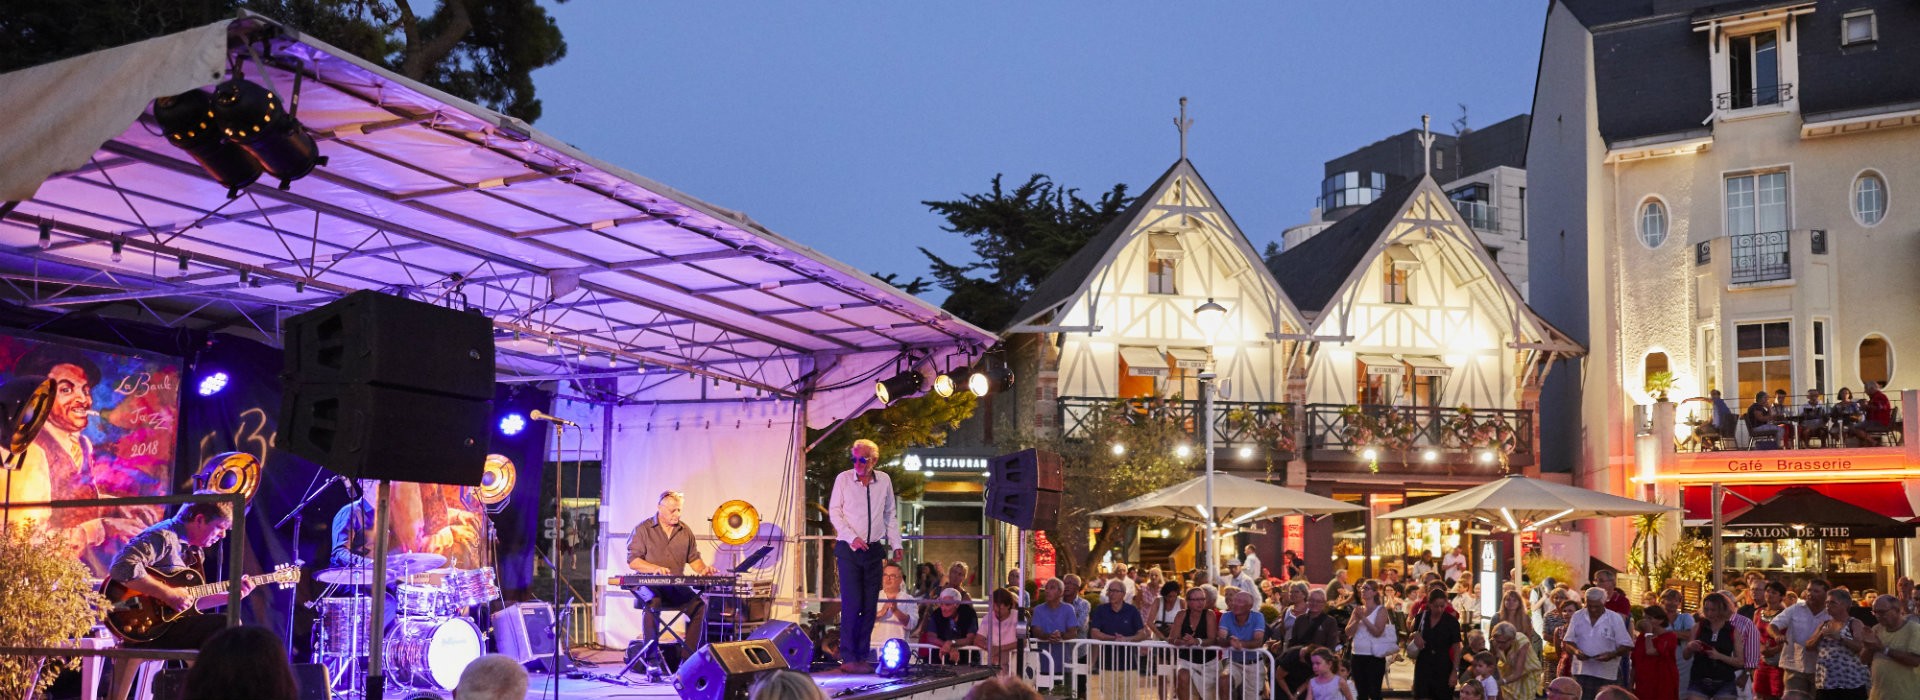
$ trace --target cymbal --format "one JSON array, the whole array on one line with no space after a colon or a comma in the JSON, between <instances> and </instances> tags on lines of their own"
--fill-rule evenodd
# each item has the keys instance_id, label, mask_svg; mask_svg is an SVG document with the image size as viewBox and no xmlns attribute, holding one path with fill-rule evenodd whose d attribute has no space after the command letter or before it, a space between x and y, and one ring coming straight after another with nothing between
<instances>
[{"instance_id":1,"label":"cymbal","mask_svg":"<svg viewBox=\"0 0 1920 700\"><path fill-rule=\"evenodd\" d=\"M448 563L446 557L430 553L390 553L387 562L388 573L392 576L407 576L424 573L444 566Z\"/></svg>"},{"instance_id":2,"label":"cymbal","mask_svg":"<svg viewBox=\"0 0 1920 700\"><path fill-rule=\"evenodd\" d=\"M323 570L315 574L315 579L327 584L356 586L363 585L372 585L375 581L373 569L364 567L338 567Z\"/></svg>"}]
</instances>

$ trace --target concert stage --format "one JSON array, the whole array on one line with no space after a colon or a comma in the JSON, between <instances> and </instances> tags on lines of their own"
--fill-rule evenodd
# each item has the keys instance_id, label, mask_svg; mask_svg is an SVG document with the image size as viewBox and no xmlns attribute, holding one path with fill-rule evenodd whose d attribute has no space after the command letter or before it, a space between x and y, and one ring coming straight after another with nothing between
<instances>
[{"instance_id":1,"label":"concert stage","mask_svg":"<svg viewBox=\"0 0 1920 700\"><path fill-rule=\"evenodd\" d=\"M995 668L976 666L914 666L907 677L890 679L870 674L849 675L830 670L815 672L812 677L833 700L892 700L898 698L917 700L955 700L963 697L971 688L995 674ZM584 700L606 698L653 698L677 700L678 696L670 681L646 683L640 674L631 674L634 685L625 686L588 678L560 678L558 700ZM530 678L528 700L553 697L552 676L535 672ZM618 671L618 655L609 655L611 663L604 663L595 669L583 669L589 674Z\"/></svg>"}]
</instances>

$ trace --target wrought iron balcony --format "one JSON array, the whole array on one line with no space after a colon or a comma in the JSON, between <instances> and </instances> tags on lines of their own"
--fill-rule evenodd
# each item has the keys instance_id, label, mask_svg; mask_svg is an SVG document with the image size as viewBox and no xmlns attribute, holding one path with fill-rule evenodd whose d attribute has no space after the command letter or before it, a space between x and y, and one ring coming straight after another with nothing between
<instances>
[{"instance_id":1,"label":"wrought iron balcony","mask_svg":"<svg viewBox=\"0 0 1920 700\"><path fill-rule=\"evenodd\" d=\"M1340 453L1357 454L1368 448L1377 449L1379 462L1420 462L1425 451L1434 449L1444 462L1480 461L1480 453L1490 449L1505 451L1510 465L1532 464L1535 458L1533 441L1534 415L1533 410L1477 408L1464 417L1457 408L1377 405L1309 404L1303 408L1305 446L1309 459L1338 459Z\"/></svg>"},{"instance_id":2,"label":"wrought iron balcony","mask_svg":"<svg viewBox=\"0 0 1920 700\"><path fill-rule=\"evenodd\" d=\"M1729 256L1731 264L1729 281L1734 284L1791 279L1790 231L1772 231L1729 236Z\"/></svg>"},{"instance_id":3,"label":"wrought iron balcony","mask_svg":"<svg viewBox=\"0 0 1920 700\"><path fill-rule=\"evenodd\" d=\"M1163 420L1174 422L1190 435L1194 435L1199 424L1201 408L1199 400L1146 398L1132 399L1069 396L1056 399L1063 438L1071 440L1085 440L1098 430L1095 422L1106 418L1126 421ZM1248 446L1271 451L1281 459L1291 459L1294 448L1294 428L1297 406L1292 404L1230 401L1214 401L1214 442L1217 449Z\"/></svg>"},{"instance_id":4,"label":"wrought iron balcony","mask_svg":"<svg viewBox=\"0 0 1920 700\"><path fill-rule=\"evenodd\" d=\"M1790 82L1781 84L1756 87L1750 90L1718 93L1715 98L1717 108L1722 111L1745 109L1754 107L1785 104L1794 100L1794 85Z\"/></svg>"}]
</instances>

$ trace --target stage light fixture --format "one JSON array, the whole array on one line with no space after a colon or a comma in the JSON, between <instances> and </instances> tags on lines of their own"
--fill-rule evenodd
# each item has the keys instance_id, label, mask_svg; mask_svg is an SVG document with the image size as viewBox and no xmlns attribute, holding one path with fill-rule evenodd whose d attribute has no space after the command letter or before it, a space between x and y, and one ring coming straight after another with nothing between
<instances>
[{"instance_id":1,"label":"stage light fixture","mask_svg":"<svg viewBox=\"0 0 1920 700\"><path fill-rule=\"evenodd\" d=\"M905 370L889 378L876 383L875 390L876 396L883 405L889 405L895 401L916 395L924 391L925 387L924 377L916 371Z\"/></svg>"},{"instance_id":2,"label":"stage light fixture","mask_svg":"<svg viewBox=\"0 0 1920 700\"><path fill-rule=\"evenodd\" d=\"M203 377L199 383L197 390L199 395L203 397L210 397L222 391L230 382L230 376L223 371L216 371Z\"/></svg>"},{"instance_id":3,"label":"stage light fixture","mask_svg":"<svg viewBox=\"0 0 1920 700\"><path fill-rule=\"evenodd\" d=\"M43 220L39 223L38 230L38 246L40 250L47 250L51 247L52 237L53 223L47 220Z\"/></svg>"},{"instance_id":4,"label":"stage light fixture","mask_svg":"<svg viewBox=\"0 0 1920 700\"><path fill-rule=\"evenodd\" d=\"M213 94L211 112L225 137L251 155L266 172L281 180L280 189L289 189L291 182L306 176L317 166L325 163L327 159L319 154L316 143L303 126L283 109L277 95L260 84L236 77L217 86Z\"/></svg>"},{"instance_id":5,"label":"stage light fixture","mask_svg":"<svg viewBox=\"0 0 1920 700\"><path fill-rule=\"evenodd\" d=\"M933 388L936 394L943 398L952 396L955 389L955 382L950 372L943 372L935 377Z\"/></svg>"},{"instance_id":6,"label":"stage light fixture","mask_svg":"<svg viewBox=\"0 0 1920 700\"><path fill-rule=\"evenodd\" d=\"M516 412L507 414L500 419L498 426L501 433L506 436L513 436L519 434L526 426L526 420L522 415Z\"/></svg>"},{"instance_id":7,"label":"stage light fixture","mask_svg":"<svg viewBox=\"0 0 1920 700\"><path fill-rule=\"evenodd\" d=\"M212 101L207 93L196 89L168 97L156 98L153 110L155 118L171 144L185 151L199 163L203 170L219 184L228 188L228 199L236 197L239 190L255 182L262 171L261 163L238 145L223 138L215 123Z\"/></svg>"},{"instance_id":8,"label":"stage light fixture","mask_svg":"<svg viewBox=\"0 0 1920 700\"><path fill-rule=\"evenodd\" d=\"M898 678L906 675L909 669L912 654L904 638L891 638L884 642L880 651L879 658L880 663L875 670L876 675L887 678Z\"/></svg>"},{"instance_id":9,"label":"stage light fixture","mask_svg":"<svg viewBox=\"0 0 1920 700\"><path fill-rule=\"evenodd\" d=\"M1014 374L1003 364L996 364L984 359L971 371L968 380L969 390L977 396L983 397L1009 389L1014 384Z\"/></svg>"},{"instance_id":10,"label":"stage light fixture","mask_svg":"<svg viewBox=\"0 0 1920 700\"><path fill-rule=\"evenodd\" d=\"M186 253L182 253L177 256L178 268L179 272L183 275L189 272L190 255Z\"/></svg>"},{"instance_id":11,"label":"stage light fixture","mask_svg":"<svg viewBox=\"0 0 1920 700\"><path fill-rule=\"evenodd\" d=\"M125 242L124 237L115 237L110 244L110 260L115 263L122 262Z\"/></svg>"}]
</instances>

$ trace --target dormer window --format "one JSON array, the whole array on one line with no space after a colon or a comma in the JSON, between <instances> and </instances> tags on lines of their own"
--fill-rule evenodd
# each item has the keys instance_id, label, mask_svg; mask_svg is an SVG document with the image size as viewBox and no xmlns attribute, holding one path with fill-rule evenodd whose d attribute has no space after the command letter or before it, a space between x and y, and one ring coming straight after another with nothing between
<instances>
[{"instance_id":1,"label":"dormer window","mask_svg":"<svg viewBox=\"0 0 1920 700\"><path fill-rule=\"evenodd\" d=\"M1784 91L1791 88L1781 82L1779 35L1773 30L1743 36L1731 37L1729 41L1728 76L1729 92L1726 96L1728 109L1741 109L1782 103Z\"/></svg>"},{"instance_id":2,"label":"dormer window","mask_svg":"<svg viewBox=\"0 0 1920 700\"><path fill-rule=\"evenodd\" d=\"M1168 233L1150 233L1148 239L1150 253L1147 272L1147 285L1149 293L1171 295L1178 293L1175 284L1177 263L1185 257L1185 251L1176 234Z\"/></svg>"}]
</instances>

